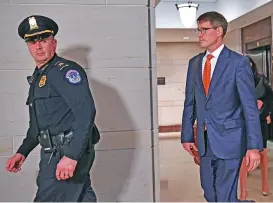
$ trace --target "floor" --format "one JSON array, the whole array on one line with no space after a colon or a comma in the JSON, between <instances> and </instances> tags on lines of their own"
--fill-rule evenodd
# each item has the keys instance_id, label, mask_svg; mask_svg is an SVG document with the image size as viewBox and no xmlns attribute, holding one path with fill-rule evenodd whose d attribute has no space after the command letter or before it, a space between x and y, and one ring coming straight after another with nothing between
<instances>
[{"instance_id":1,"label":"floor","mask_svg":"<svg viewBox=\"0 0 273 203\"><path fill-rule=\"evenodd\" d=\"M178 135L177 133L169 133L165 134L160 135L161 138L159 143L160 149L160 162L161 184L161 202L205 202L203 196L203 192L200 186L199 173L199 167L193 161L192 157L185 152L181 146ZM273 195L265 197L261 195L261 190L260 173L259 168L249 175L248 180L248 199L254 200L258 202L273 202ZM273 145L272 141L269 145L268 153L269 155L269 180L271 191L273 191Z\"/></svg>"}]
</instances>

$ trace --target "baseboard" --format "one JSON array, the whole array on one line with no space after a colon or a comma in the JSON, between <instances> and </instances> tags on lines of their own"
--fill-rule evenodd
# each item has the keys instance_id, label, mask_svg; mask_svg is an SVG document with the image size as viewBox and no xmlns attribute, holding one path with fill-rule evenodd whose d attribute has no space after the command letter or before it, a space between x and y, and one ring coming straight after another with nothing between
<instances>
[{"instance_id":1,"label":"baseboard","mask_svg":"<svg viewBox=\"0 0 273 203\"><path fill-rule=\"evenodd\" d=\"M176 132L181 132L181 124L177 124L173 125L161 126L159 126L159 133L163 133Z\"/></svg>"}]
</instances>

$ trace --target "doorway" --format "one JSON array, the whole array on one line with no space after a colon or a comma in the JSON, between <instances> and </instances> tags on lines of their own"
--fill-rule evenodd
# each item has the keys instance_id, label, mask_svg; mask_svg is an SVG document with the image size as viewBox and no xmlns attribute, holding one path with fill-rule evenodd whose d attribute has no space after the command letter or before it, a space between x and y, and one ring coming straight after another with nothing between
<instances>
[{"instance_id":1,"label":"doorway","mask_svg":"<svg viewBox=\"0 0 273 203\"><path fill-rule=\"evenodd\" d=\"M257 65L258 70L259 72L264 74L267 78L268 79L270 84L272 83L271 70L271 47L270 45L267 45L252 49L250 49L248 51L248 55L254 60Z\"/></svg>"},{"instance_id":2,"label":"doorway","mask_svg":"<svg viewBox=\"0 0 273 203\"><path fill-rule=\"evenodd\" d=\"M247 54L253 59L257 66L258 72L264 74L268 80L271 87L272 87L272 74L271 55L271 45L269 44L263 46L252 48L251 48L253 43L249 44L247 44ZM270 142L273 142L273 125L272 122L269 126L269 138L268 138ZM271 117L273 120L273 114L270 115L272 115ZM273 106L273 100L271 105Z\"/></svg>"}]
</instances>

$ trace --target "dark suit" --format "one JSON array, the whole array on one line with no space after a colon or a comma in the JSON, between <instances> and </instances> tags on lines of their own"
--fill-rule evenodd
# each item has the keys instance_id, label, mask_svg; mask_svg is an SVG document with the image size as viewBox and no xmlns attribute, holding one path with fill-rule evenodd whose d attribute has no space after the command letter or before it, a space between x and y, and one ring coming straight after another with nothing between
<instances>
[{"instance_id":1,"label":"dark suit","mask_svg":"<svg viewBox=\"0 0 273 203\"><path fill-rule=\"evenodd\" d=\"M190 59L187 78L184 107L182 123L181 142L193 142L193 123L197 119L197 138L198 152L201 158L200 169L201 184L204 191L204 196L208 202L215 202L238 201L237 196L237 187L239 171L242 159L248 149L263 149L259 115L256 102L255 93L255 89L252 71L248 60L243 56L225 47L224 47L219 56L211 80L208 96L205 95L204 88L202 81L202 61L201 59L195 79L195 106L196 116L192 118L193 104L193 95L192 97L193 87L192 78L193 70L192 63L194 59ZM207 130L204 132L205 126Z\"/></svg>"}]
</instances>

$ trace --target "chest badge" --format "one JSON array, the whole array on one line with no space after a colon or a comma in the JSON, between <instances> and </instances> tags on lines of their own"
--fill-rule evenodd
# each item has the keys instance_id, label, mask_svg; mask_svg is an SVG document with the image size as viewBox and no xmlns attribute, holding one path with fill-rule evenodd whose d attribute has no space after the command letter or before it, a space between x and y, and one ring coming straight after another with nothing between
<instances>
[{"instance_id":1,"label":"chest badge","mask_svg":"<svg viewBox=\"0 0 273 203\"><path fill-rule=\"evenodd\" d=\"M47 76L42 76L39 82L39 87L43 87L46 83L47 78L45 77Z\"/></svg>"}]
</instances>

